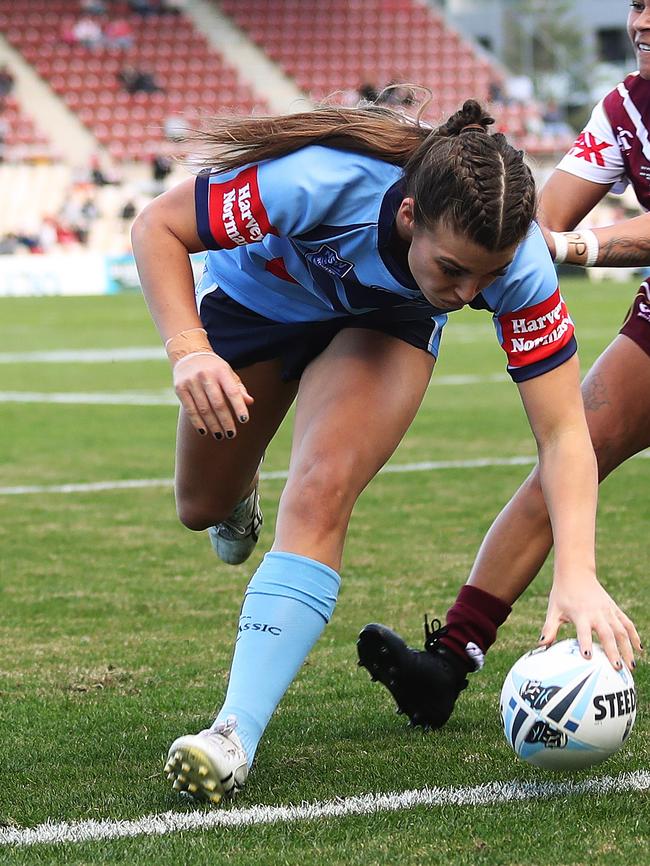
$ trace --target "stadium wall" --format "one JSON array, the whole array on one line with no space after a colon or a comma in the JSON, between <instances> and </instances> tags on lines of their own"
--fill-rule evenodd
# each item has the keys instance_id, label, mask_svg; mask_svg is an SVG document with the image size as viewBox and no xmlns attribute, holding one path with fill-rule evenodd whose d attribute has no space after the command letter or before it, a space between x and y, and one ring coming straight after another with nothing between
<instances>
[{"instance_id":1,"label":"stadium wall","mask_svg":"<svg viewBox=\"0 0 650 866\"><path fill-rule=\"evenodd\" d=\"M93 252L77 252L60 254L0 256L0 297L61 296L102 295L141 291L134 256L130 253L119 255L105 255ZM195 279L199 277L203 268L204 254L200 253L191 256Z\"/></svg>"}]
</instances>

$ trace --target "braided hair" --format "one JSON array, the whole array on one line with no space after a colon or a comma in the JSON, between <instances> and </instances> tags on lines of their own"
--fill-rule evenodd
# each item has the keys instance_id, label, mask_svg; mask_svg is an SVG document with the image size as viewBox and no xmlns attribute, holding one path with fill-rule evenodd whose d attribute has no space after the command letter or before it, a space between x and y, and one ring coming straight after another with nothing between
<instances>
[{"instance_id":1,"label":"braided hair","mask_svg":"<svg viewBox=\"0 0 650 866\"><path fill-rule=\"evenodd\" d=\"M522 152L513 148L502 134L489 134L487 130L494 121L474 99L468 101L440 127L432 128L419 121L424 105L415 119L376 103L350 108L324 105L313 111L280 116L232 117L214 118L205 129L190 132L185 140L199 148L192 160L195 167L229 171L248 163L280 157L303 147L316 144L363 153L404 168L407 195L414 198L415 225L429 228L442 221L488 250L498 251L518 243L525 237L535 212L535 184Z\"/></svg>"},{"instance_id":2,"label":"braided hair","mask_svg":"<svg viewBox=\"0 0 650 866\"><path fill-rule=\"evenodd\" d=\"M430 134L415 151L405 166L406 194L414 199L414 214L416 225L431 227L442 221L486 249L499 251L523 240L534 216L536 205L535 182L521 152L512 147L502 134L487 135L487 129L494 121L475 100L467 100L461 109Z\"/></svg>"}]
</instances>

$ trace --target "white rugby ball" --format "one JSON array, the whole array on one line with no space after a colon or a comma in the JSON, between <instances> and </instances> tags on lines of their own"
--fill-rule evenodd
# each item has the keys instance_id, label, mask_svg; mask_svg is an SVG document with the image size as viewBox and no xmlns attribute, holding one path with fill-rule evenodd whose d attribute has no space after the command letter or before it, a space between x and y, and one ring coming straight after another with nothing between
<instances>
[{"instance_id":1,"label":"white rugby ball","mask_svg":"<svg viewBox=\"0 0 650 866\"><path fill-rule=\"evenodd\" d=\"M516 662L506 677L501 693L500 708L505 735L517 755L530 764L553 770L570 770L583 768L602 762L619 749L629 735L636 717L636 694L632 675L625 665L620 672L615 670L598 644L593 645L592 659L583 659L576 638L554 643L550 648L537 648L527 653Z\"/></svg>"}]
</instances>

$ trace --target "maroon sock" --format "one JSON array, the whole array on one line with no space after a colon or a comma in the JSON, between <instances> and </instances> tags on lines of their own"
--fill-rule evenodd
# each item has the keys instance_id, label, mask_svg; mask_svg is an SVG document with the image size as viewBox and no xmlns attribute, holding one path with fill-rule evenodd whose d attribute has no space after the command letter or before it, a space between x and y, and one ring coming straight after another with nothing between
<instances>
[{"instance_id":1,"label":"maroon sock","mask_svg":"<svg viewBox=\"0 0 650 866\"><path fill-rule=\"evenodd\" d=\"M511 606L495 596L474 586L465 584L461 589L454 604L448 611L446 617L447 634L440 638L440 643L446 646L475 669L482 667L484 654L495 641L498 627L504 623L511 611Z\"/></svg>"}]
</instances>

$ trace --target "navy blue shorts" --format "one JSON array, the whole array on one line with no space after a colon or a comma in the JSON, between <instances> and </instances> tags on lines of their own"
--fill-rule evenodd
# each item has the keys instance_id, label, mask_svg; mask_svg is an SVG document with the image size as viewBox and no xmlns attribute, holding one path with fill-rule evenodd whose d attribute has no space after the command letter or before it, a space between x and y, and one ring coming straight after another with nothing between
<instances>
[{"instance_id":1,"label":"navy blue shorts","mask_svg":"<svg viewBox=\"0 0 650 866\"><path fill-rule=\"evenodd\" d=\"M351 327L375 330L394 336L435 356L437 352L441 328L440 315L427 305L401 302L389 307L363 314L344 316L331 320L316 322L278 323L252 311L231 298L218 288L203 297L200 307L200 317L214 351L235 369L240 369L258 362L279 358L283 364L281 374L283 381L299 379L306 366L326 348L339 331Z\"/></svg>"}]
</instances>

